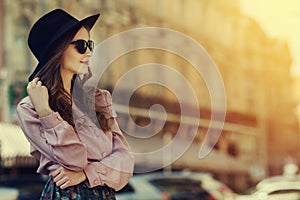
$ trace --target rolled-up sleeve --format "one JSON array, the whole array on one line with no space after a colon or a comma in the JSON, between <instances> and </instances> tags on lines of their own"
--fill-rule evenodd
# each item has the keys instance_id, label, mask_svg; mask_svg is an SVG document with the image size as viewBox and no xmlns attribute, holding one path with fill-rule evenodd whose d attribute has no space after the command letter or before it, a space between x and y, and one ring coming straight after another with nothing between
<instances>
[{"instance_id":1,"label":"rolled-up sleeve","mask_svg":"<svg viewBox=\"0 0 300 200\"><path fill-rule=\"evenodd\" d=\"M87 153L86 148L79 139L77 135L72 126L62 119L58 112L53 112L49 115L43 118L39 118L36 112L31 104L22 100L17 107L17 113L20 125L27 138L32 146L38 151L46 157L64 167L71 170L78 171L84 169L87 164Z\"/></svg>"},{"instance_id":2,"label":"rolled-up sleeve","mask_svg":"<svg viewBox=\"0 0 300 200\"><path fill-rule=\"evenodd\" d=\"M113 188L118 191L126 185L131 177L133 173L134 163L134 159L132 154L129 150L127 146L122 142L124 139L119 137L119 134L113 134L114 148L113 152L109 155L98 162L93 162L88 164L84 170L89 182L90 187L94 187L98 185L103 185L105 184Z\"/></svg>"}]
</instances>

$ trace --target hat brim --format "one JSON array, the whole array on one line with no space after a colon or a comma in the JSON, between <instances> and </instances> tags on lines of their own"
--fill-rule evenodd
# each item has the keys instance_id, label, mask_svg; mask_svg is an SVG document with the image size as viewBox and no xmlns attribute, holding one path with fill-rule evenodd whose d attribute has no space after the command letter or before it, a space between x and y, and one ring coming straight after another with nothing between
<instances>
[{"instance_id":1,"label":"hat brim","mask_svg":"<svg viewBox=\"0 0 300 200\"><path fill-rule=\"evenodd\" d=\"M58 32L56 35L56 37L52 39L53 40L49 42L49 44L53 44L54 43L65 33L73 29L74 28L83 26L89 29L90 30L92 29L100 15L99 13L85 18L81 20L76 23L72 23L60 30ZM37 73L43 66L46 62L40 61L42 62L39 62L35 69L31 74L28 79L29 82L33 80L33 79ZM50 45L46 47L45 48L45 52L49 51L51 45Z\"/></svg>"},{"instance_id":2,"label":"hat brim","mask_svg":"<svg viewBox=\"0 0 300 200\"><path fill-rule=\"evenodd\" d=\"M82 26L86 26L90 29L92 29L92 28L96 22L100 15L101 14L95 14L97 15L93 15L86 18L80 21L79 21L78 25Z\"/></svg>"},{"instance_id":3,"label":"hat brim","mask_svg":"<svg viewBox=\"0 0 300 200\"><path fill-rule=\"evenodd\" d=\"M44 63L39 62L37 66L36 65L35 69L31 74L28 79L29 82L33 80L35 77L38 71L43 67Z\"/></svg>"}]
</instances>

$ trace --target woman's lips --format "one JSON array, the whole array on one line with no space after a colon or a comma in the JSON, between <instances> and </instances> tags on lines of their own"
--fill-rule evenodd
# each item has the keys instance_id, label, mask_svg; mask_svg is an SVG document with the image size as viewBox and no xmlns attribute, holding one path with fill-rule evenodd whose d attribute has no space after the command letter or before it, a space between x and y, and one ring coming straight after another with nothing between
<instances>
[{"instance_id":1,"label":"woman's lips","mask_svg":"<svg viewBox=\"0 0 300 200\"><path fill-rule=\"evenodd\" d=\"M82 64L89 65L89 61L81 61Z\"/></svg>"}]
</instances>

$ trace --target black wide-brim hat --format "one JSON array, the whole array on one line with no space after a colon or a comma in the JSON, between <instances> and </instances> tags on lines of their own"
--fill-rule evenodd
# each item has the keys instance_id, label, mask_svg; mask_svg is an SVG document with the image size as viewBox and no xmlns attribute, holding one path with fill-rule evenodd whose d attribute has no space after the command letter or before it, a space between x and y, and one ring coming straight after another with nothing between
<instances>
[{"instance_id":1,"label":"black wide-brim hat","mask_svg":"<svg viewBox=\"0 0 300 200\"><path fill-rule=\"evenodd\" d=\"M91 30L100 15L99 13L85 18L81 20L78 20L69 14L65 11L61 9L55 9L44 15L39 19L35 23L32 27L29 33L28 41L28 45L30 49L39 62L38 64L28 79L30 81L34 78L38 71L41 70L47 61L47 55L53 44L65 33L74 28L84 26Z\"/></svg>"}]
</instances>

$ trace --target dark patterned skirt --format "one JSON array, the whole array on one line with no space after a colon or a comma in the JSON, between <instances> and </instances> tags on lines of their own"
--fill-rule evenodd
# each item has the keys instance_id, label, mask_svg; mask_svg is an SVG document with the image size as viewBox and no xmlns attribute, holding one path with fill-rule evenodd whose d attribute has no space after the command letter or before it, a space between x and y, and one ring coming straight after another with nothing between
<instances>
[{"instance_id":1,"label":"dark patterned skirt","mask_svg":"<svg viewBox=\"0 0 300 200\"><path fill-rule=\"evenodd\" d=\"M73 186L67 188L62 190L57 186L56 185L52 179L52 177L49 177L43 190L41 195L40 200L116 200L115 195L115 190L107 186L99 186L92 188L87 187L85 183L83 182L77 185Z\"/></svg>"}]
</instances>

